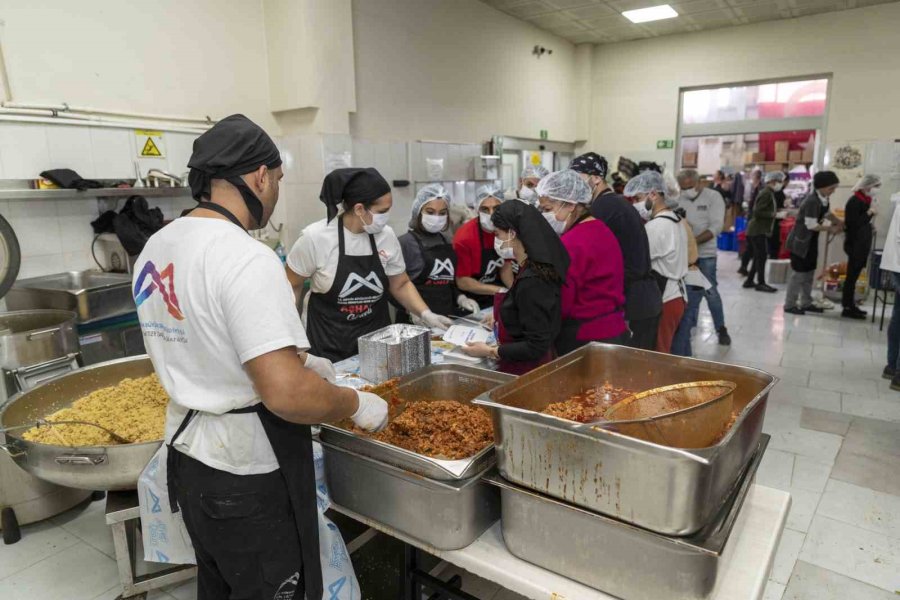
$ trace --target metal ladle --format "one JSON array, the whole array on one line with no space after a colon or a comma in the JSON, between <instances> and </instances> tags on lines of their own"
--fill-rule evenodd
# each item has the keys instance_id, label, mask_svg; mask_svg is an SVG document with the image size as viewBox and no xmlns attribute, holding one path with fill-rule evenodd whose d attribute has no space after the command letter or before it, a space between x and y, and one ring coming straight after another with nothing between
<instances>
[{"instance_id":1,"label":"metal ladle","mask_svg":"<svg viewBox=\"0 0 900 600\"><path fill-rule=\"evenodd\" d=\"M33 428L46 427L57 425L86 425L95 427L104 431L117 442L121 444L129 444L133 442L105 427L95 423L84 421L73 420L69 421L49 421L45 419L39 419L33 423L25 425L14 426L5 428L0 428L0 433L6 434L7 432Z\"/></svg>"}]
</instances>

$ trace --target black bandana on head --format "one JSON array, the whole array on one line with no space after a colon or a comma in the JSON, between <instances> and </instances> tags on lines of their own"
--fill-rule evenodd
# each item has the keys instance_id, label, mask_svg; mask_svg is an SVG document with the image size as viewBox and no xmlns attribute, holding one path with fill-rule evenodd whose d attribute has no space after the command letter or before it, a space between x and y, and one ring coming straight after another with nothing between
<instances>
[{"instance_id":1,"label":"black bandana on head","mask_svg":"<svg viewBox=\"0 0 900 600\"><path fill-rule=\"evenodd\" d=\"M607 160L602 156L593 152L588 152L573 159L570 163L568 168L577 172L592 176L597 176L605 180L609 170Z\"/></svg>"},{"instance_id":2,"label":"black bandana on head","mask_svg":"<svg viewBox=\"0 0 900 600\"><path fill-rule=\"evenodd\" d=\"M511 230L516 232L516 236L521 240L529 260L536 262L552 265L561 280L565 282L565 277L570 261L568 253L560 239L540 212L532 206L521 202L505 202L496 209L491 218L492 222L497 228L507 231Z\"/></svg>"},{"instance_id":3,"label":"black bandana on head","mask_svg":"<svg viewBox=\"0 0 900 600\"><path fill-rule=\"evenodd\" d=\"M262 224L263 206L259 199L240 176L254 171L264 165L271 169L279 167L282 163L278 149L270 137L257 125L243 115L235 114L220 121L194 141L192 154L188 165L190 169L189 182L194 199L201 202L210 198L211 179L222 179L237 187L257 227Z\"/></svg>"},{"instance_id":4,"label":"black bandana on head","mask_svg":"<svg viewBox=\"0 0 900 600\"><path fill-rule=\"evenodd\" d=\"M327 215L329 223L338 213L338 207L344 199L350 204L362 203L366 205L391 192L390 185L375 168L341 168L331 172L324 179L319 198L327 206Z\"/></svg>"}]
</instances>

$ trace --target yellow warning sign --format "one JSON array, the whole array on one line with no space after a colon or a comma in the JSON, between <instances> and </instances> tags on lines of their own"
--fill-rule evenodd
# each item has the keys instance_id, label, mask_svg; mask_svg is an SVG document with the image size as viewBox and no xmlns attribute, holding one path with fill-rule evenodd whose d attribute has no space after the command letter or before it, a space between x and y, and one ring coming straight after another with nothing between
<instances>
[{"instance_id":1,"label":"yellow warning sign","mask_svg":"<svg viewBox=\"0 0 900 600\"><path fill-rule=\"evenodd\" d=\"M135 130L137 141L138 156L142 158L161 158L165 157L165 153L163 141L163 132L159 131L139 130Z\"/></svg>"}]
</instances>

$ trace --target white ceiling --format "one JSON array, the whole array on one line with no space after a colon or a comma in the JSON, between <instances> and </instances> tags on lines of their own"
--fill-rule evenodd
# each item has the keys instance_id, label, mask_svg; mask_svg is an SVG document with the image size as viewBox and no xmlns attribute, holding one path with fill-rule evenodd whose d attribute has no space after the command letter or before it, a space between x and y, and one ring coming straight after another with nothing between
<instances>
[{"instance_id":1,"label":"white ceiling","mask_svg":"<svg viewBox=\"0 0 900 600\"><path fill-rule=\"evenodd\" d=\"M496 9L523 20L575 43L609 43L717 28L810 15L898 1L894 0L480 0ZM676 18L641 24L633 24L621 15L622 11L647 7L666 3L670 4L680 15Z\"/></svg>"}]
</instances>

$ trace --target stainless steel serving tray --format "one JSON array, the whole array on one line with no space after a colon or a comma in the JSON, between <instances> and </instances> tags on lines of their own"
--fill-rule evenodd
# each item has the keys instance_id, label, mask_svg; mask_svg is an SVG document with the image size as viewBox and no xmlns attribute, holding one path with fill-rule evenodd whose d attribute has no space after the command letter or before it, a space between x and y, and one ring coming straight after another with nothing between
<instances>
[{"instance_id":1,"label":"stainless steel serving tray","mask_svg":"<svg viewBox=\"0 0 900 600\"><path fill-rule=\"evenodd\" d=\"M510 483L495 475L486 477L485 481L501 489L502 530L507 547L512 554L522 559L625 600L699 600L708 598L714 592L719 566L739 514L767 445L769 436L763 435L739 484L712 522L691 537L669 537L582 509Z\"/></svg>"},{"instance_id":2,"label":"stainless steel serving tray","mask_svg":"<svg viewBox=\"0 0 900 600\"><path fill-rule=\"evenodd\" d=\"M320 438L324 442L435 480L450 481L466 479L483 471L494 463L494 453L491 445L469 458L457 460L445 460L432 458L363 436L330 424L322 424ZM398 395L408 400L419 401L452 400L466 402L491 389L515 379L514 376L480 368L455 364L439 364L426 367L399 379L397 387Z\"/></svg>"},{"instance_id":3,"label":"stainless steel serving tray","mask_svg":"<svg viewBox=\"0 0 900 600\"><path fill-rule=\"evenodd\" d=\"M755 369L681 357L594 342L483 395L476 402L493 407L494 431L498 467L503 477L515 483L583 507L668 535L690 535L704 527L722 506L757 447L763 423L768 394L778 378ZM640 390L696 380L726 380L738 384L733 396L734 408L741 411L730 431L715 446L692 450L676 449L633 438L611 431L597 429L539 413L550 403L564 400L590 386L609 383L615 386Z\"/></svg>"},{"instance_id":4,"label":"stainless steel serving tray","mask_svg":"<svg viewBox=\"0 0 900 600\"><path fill-rule=\"evenodd\" d=\"M71 311L77 314L79 323L87 323L137 311L131 289L131 276L126 274L103 273L92 271L72 271L62 273L20 280L16 282L5 297L7 307L11 310L44 309L54 309Z\"/></svg>"},{"instance_id":5,"label":"stainless steel serving tray","mask_svg":"<svg viewBox=\"0 0 900 600\"><path fill-rule=\"evenodd\" d=\"M481 481L482 473L478 473L468 479L451 482L431 480L323 442L325 469L331 499L338 505L419 540L438 550L454 550L468 546L500 518L500 490Z\"/></svg>"}]
</instances>

